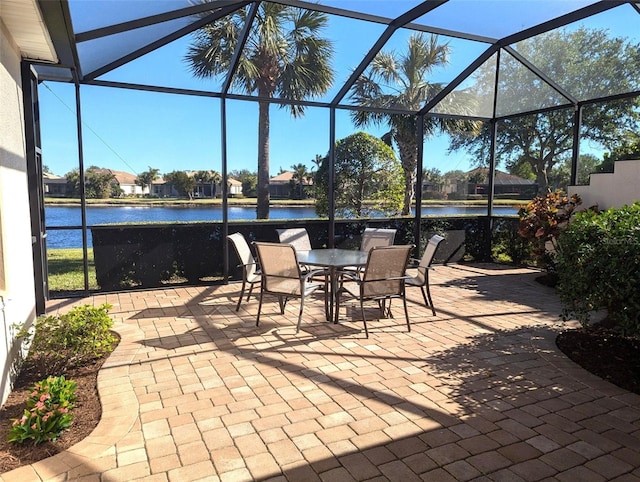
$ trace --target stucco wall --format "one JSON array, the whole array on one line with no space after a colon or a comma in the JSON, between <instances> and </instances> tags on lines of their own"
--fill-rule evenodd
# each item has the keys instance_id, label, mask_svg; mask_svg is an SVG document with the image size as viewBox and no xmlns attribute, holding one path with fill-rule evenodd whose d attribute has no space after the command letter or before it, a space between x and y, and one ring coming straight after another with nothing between
<instances>
[{"instance_id":1,"label":"stucco wall","mask_svg":"<svg viewBox=\"0 0 640 482\"><path fill-rule=\"evenodd\" d=\"M626 160L624 161L615 161L614 173L603 173L591 174L590 179L590 184L586 186L570 186L568 189L569 194L578 193L583 201L582 207L590 207L596 205L601 209L606 209L612 207L620 207L631 204L635 201L640 199L640 160Z\"/></svg>"},{"instance_id":2,"label":"stucco wall","mask_svg":"<svg viewBox=\"0 0 640 482\"><path fill-rule=\"evenodd\" d=\"M14 324L31 323L35 317L35 302L30 220L25 153L24 127L20 73L20 56L16 47L7 30L0 20L0 278L0 395L2 403L10 392L14 361L21 347L13 339Z\"/></svg>"}]
</instances>

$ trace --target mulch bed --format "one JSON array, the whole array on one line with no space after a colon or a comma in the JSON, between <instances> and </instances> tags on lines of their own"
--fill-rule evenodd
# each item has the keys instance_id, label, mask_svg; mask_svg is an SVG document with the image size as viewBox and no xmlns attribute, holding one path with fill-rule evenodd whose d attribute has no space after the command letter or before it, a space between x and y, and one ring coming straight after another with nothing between
<instances>
[{"instance_id":1,"label":"mulch bed","mask_svg":"<svg viewBox=\"0 0 640 482\"><path fill-rule=\"evenodd\" d=\"M590 372L618 386L636 394L640 394L640 339L624 337L608 329L596 327L588 331L580 329L566 331L559 334L556 340L557 347L572 360Z\"/></svg>"},{"instance_id":2,"label":"mulch bed","mask_svg":"<svg viewBox=\"0 0 640 482\"><path fill-rule=\"evenodd\" d=\"M103 357L91 364L81 367L68 370L65 374L65 378L76 381L76 404L72 412L74 416L72 425L54 442L46 442L38 445L28 442L21 444L7 442L7 437L13 419L21 417L34 384L46 377L25 365L16 382L14 389L5 403L0 410L0 473L33 463L56 454L76 444L88 436L98 424L102 412L97 390L97 373L107 357Z\"/></svg>"}]
</instances>

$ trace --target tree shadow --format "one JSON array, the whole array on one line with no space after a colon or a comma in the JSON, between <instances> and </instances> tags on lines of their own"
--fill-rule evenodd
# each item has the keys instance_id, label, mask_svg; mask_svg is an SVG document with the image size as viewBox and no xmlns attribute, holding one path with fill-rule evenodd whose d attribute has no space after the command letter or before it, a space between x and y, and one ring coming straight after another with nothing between
<instances>
[{"instance_id":1,"label":"tree shadow","mask_svg":"<svg viewBox=\"0 0 640 482\"><path fill-rule=\"evenodd\" d=\"M527 478L525 462L541 459L545 476L552 477L604 454L607 439L615 449L623 447L639 457L638 420L629 424L627 407L637 411L640 398L624 399L625 392L577 368L555 348L554 341L559 325L553 326L554 313L544 307L556 305L551 290L534 282L535 273L497 269L495 278L474 267L461 266L459 278L435 285L443 296L449 286L473 292L474 310L456 312L445 301L434 319L426 308L423 316L411 322L418 330L406 334L405 325L397 320L378 320L378 329L368 341L363 336L361 322L355 315L351 321L331 324L316 314L304 320L299 334L295 330L296 306L282 316L276 308L255 327L255 303L244 304L239 313L235 311L236 293L214 287L197 293L185 303L139 310L129 318L139 321L169 317L177 324L171 333L145 337L137 342L156 352L140 363L193 354L221 353L230 355L241 365L249 361L260 372L277 372L324 395L327 400L345 400L344 440L323 441L315 457L292 441L288 448L298 457L296 463L275 465L272 472L262 470L260 480L283 476L290 480L311 480L319 477L340 480L381 477L390 480L490 477ZM379 430L362 433L362 421L355 413L374 409ZM455 329L478 334L464 336L462 342L439 343L439 337L450 335L456 320ZM388 335L392 330L394 346L381 346L379 337ZM623 422L631 427L623 433L629 443L611 442L620 435ZM401 389L393 382L399 368L402 372ZM366 366L370 375L358 375L354 367ZM603 436L594 441L595 424ZM509 328L503 328L502 318L512 320ZM250 380L238 381L251 391ZM577 450L588 445L591 452ZM528 318L519 325L518 317Z\"/></svg>"}]
</instances>

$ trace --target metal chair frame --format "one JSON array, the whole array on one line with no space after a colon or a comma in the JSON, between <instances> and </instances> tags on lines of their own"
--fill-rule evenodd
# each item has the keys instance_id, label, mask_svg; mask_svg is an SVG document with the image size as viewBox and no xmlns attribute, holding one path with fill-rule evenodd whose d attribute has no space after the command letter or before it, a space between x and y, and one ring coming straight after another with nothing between
<instances>
[{"instance_id":1,"label":"metal chair frame","mask_svg":"<svg viewBox=\"0 0 640 482\"><path fill-rule=\"evenodd\" d=\"M373 247L369 252L367 263L360 277L347 273L342 279L336 294L335 322L338 322L341 294L347 293L360 301L360 309L366 337L369 335L364 307L364 301L377 301L383 317L393 317L390 304L393 298L402 298L404 311L408 331L411 331L405 293L406 270L413 245L396 245L394 246L381 246ZM349 289L349 281L357 283L357 291ZM389 306L385 305L389 300Z\"/></svg>"},{"instance_id":2,"label":"metal chair frame","mask_svg":"<svg viewBox=\"0 0 640 482\"><path fill-rule=\"evenodd\" d=\"M311 277L319 275L325 275L325 270L313 270L303 273L297 260L293 245L285 243L254 242L261 269L261 286L258 311L256 319L256 326L259 326L264 294L271 294L278 297L280 311L283 316L287 301L291 298L300 298L300 306L296 328L296 332L299 331L306 298L318 289L322 287L323 283L311 283ZM325 313L328 308L326 296L325 297Z\"/></svg>"},{"instance_id":3,"label":"metal chair frame","mask_svg":"<svg viewBox=\"0 0 640 482\"><path fill-rule=\"evenodd\" d=\"M438 247L445 238L437 234L432 236L429 240L422 257L420 260L412 259L409 261L418 263L417 268L417 275L406 279L406 286L420 287L426 307L431 307L433 316L436 316L436 311L431 296L429 284L429 272L432 268L432 264Z\"/></svg>"},{"instance_id":4,"label":"metal chair frame","mask_svg":"<svg viewBox=\"0 0 640 482\"><path fill-rule=\"evenodd\" d=\"M249 291L247 295L247 301L248 301L256 284L261 282L261 274L256 260L251 251L250 247L245 238L241 233L234 233L226 236L233 246L237 256L241 264L237 267L242 267L243 277L241 291L236 307L236 311L239 311L244 294L247 285L249 285Z\"/></svg>"}]
</instances>

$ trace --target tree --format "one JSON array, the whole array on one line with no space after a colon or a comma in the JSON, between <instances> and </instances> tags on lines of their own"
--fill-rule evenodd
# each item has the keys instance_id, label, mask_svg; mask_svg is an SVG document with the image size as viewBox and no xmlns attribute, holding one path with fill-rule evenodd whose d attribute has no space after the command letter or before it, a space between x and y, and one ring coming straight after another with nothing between
<instances>
[{"instance_id":1,"label":"tree","mask_svg":"<svg viewBox=\"0 0 640 482\"><path fill-rule=\"evenodd\" d=\"M506 168L508 173L520 177L524 179L535 180L536 177L532 170L531 165L524 157L520 157L506 162Z\"/></svg>"},{"instance_id":2,"label":"tree","mask_svg":"<svg viewBox=\"0 0 640 482\"><path fill-rule=\"evenodd\" d=\"M197 183L204 184L211 183L211 197L214 198L216 197L216 184L220 182L222 178L220 173L216 171L199 170L194 174L194 178Z\"/></svg>"},{"instance_id":3,"label":"tree","mask_svg":"<svg viewBox=\"0 0 640 482\"><path fill-rule=\"evenodd\" d=\"M322 158L324 157L318 154L317 153L312 161L313 162L315 167L314 170L315 170L319 169L321 165L324 158Z\"/></svg>"},{"instance_id":4,"label":"tree","mask_svg":"<svg viewBox=\"0 0 640 482\"><path fill-rule=\"evenodd\" d=\"M368 71L359 77L355 84L351 97L357 104L363 107L402 109L419 111L427 100L431 98L444 87L440 83L430 82L429 78L435 69L447 64L450 49L448 43L440 44L438 35L412 34L409 39L406 53L398 55L394 52L380 52L373 60ZM417 117L413 115L388 114L377 111L360 110L352 112L352 118L357 127L366 126L370 124L387 124L391 130L384 136L390 146L392 141L397 145L405 180L405 191L402 214L410 214L413 201L415 197L417 161L418 152ZM471 122L425 117L423 137L432 135L437 131L454 131L473 129L475 124Z\"/></svg>"},{"instance_id":5,"label":"tree","mask_svg":"<svg viewBox=\"0 0 640 482\"><path fill-rule=\"evenodd\" d=\"M433 197L435 192L441 192L444 182L444 178L441 171L436 168L427 168L423 167L423 196ZM424 189L424 182L428 182L430 185L428 189Z\"/></svg>"},{"instance_id":6,"label":"tree","mask_svg":"<svg viewBox=\"0 0 640 482\"><path fill-rule=\"evenodd\" d=\"M454 179L457 180L464 179L466 178L466 174L464 171L460 170L450 170L452 171L447 171L443 176L444 180L450 180Z\"/></svg>"},{"instance_id":7,"label":"tree","mask_svg":"<svg viewBox=\"0 0 640 482\"><path fill-rule=\"evenodd\" d=\"M144 190L147 186L151 194L152 183L159 178L159 169L156 169L149 166L149 169L139 174L138 175L135 181L136 185L140 186Z\"/></svg>"},{"instance_id":8,"label":"tree","mask_svg":"<svg viewBox=\"0 0 640 482\"><path fill-rule=\"evenodd\" d=\"M309 172L309 179L313 180L315 177L318 170L322 164L324 157L318 154L316 154L314 158L310 161L313 163L313 166Z\"/></svg>"},{"instance_id":9,"label":"tree","mask_svg":"<svg viewBox=\"0 0 640 482\"><path fill-rule=\"evenodd\" d=\"M270 124L269 113L270 99L276 97L285 100L300 100L321 95L332 85L333 72L330 66L333 50L332 43L318 36L328 22L328 16L321 12L306 10L275 3L260 2L257 14L252 23L233 78L235 87L249 94L256 93L259 97L258 142L257 219L269 219L269 132ZM206 78L228 74L237 44L244 27L249 7L247 6L198 30L193 44L189 48L186 59L196 77ZM294 118L304 115L304 106L294 103L286 106Z\"/></svg>"},{"instance_id":10,"label":"tree","mask_svg":"<svg viewBox=\"0 0 640 482\"><path fill-rule=\"evenodd\" d=\"M74 197L80 197L80 182L81 184L79 169L73 169L65 174L66 182L66 187L67 195Z\"/></svg>"},{"instance_id":11,"label":"tree","mask_svg":"<svg viewBox=\"0 0 640 482\"><path fill-rule=\"evenodd\" d=\"M245 197L256 197L257 176L257 172L252 172L246 169L236 170L230 172L229 176L241 182L242 186L242 192Z\"/></svg>"},{"instance_id":12,"label":"tree","mask_svg":"<svg viewBox=\"0 0 640 482\"><path fill-rule=\"evenodd\" d=\"M120 196L122 192L118 182L113 174L111 170L102 168L95 166L90 166L85 172L84 186L86 198L101 199ZM67 192L74 197L81 197L81 187L82 181L80 177L80 173L78 169L74 169L65 175L67 182Z\"/></svg>"},{"instance_id":13,"label":"tree","mask_svg":"<svg viewBox=\"0 0 640 482\"><path fill-rule=\"evenodd\" d=\"M336 142L334 163L335 177L335 216L347 218L365 217L373 213L381 213L392 216L399 214L402 208L403 184L402 168L392 149L381 140L364 132L358 132ZM328 216L328 157L325 157L315 176L316 212L321 216Z\"/></svg>"},{"instance_id":14,"label":"tree","mask_svg":"<svg viewBox=\"0 0 640 482\"><path fill-rule=\"evenodd\" d=\"M597 167L595 172L614 172L614 162L618 160L640 159L640 134L630 131L622 135L618 145L614 146L611 150L611 152L605 152L603 162Z\"/></svg>"},{"instance_id":15,"label":"tree","mask_svg":"<svg viewBox=\"0 0 640 482\"><path fill-rule=\"evenodd\" d=\"M193 192L196 186L196 180L191 176L190 176L183 171L173 171L168 173L163 176L166 182L167 182L174 186L180 197L188 196L190 200L193 199Z\"/></svg>"},{"instance_id":16,"label":"tree","mask_svg":"<svg viewBox=\"0 0 640 482\"><path fill-rule=\"evenodd\" d=\"M308 181L310 177L310 174L307 168L307 166L301 163L291 166L293 173L292 180L297 183L298 189L298 199L303 199L305 198L303 189L304 183Z\"/></svg>"},{"instance_id":17,"label":"tree","mask_svg":"<svg viewBox=\"0 0 640 482\"><path fill-rule=\"evenodd\" d=\"M85 183L85 193L87 198L103 199L113 197L118 197L122 192L116 179L113 173L108 169L99 168L95 166L90 166L85 173L86 182Z\"/></svg>"},{"instance_id":18,"label":"tree","mask_svg":"<svg viewBox=\"0 0 640 482\"><path fill-rule=\"evenodd\" d=\"M564 162L555 166L549 174L549 188L551 192L560 190L567 193L567 188L570 184L570 171L571 167L569 159ZM591 154L584 154L579 156L577 174L577 185L588 185L590 181L590 174L598 172L599 159Z\"/></svg>"},{"instance_id":19,"label":"tree","mask_svg":"<svg viewBox=\"0 0 640 482\"><path fill-rule=\"evenodd\" d=\"M437 186L441 185L444 181L444 177L441 171L437 168L423 168L423 180L428 181Z\"/></svg>"},{"instance_id":20,"label":"tree","mask_svg":"<svg viewBox=\"0 0 640 482\"><path fill-rule=\"evenodd\" d=\"M518 43L517 51L549 77L555 80L577 98L593 98L605 96L608 92L604 91L611 83L602 79L615 79L615 93L638 90L637 74L640 64L640 48L619 38L610 38L605 30L581 28L573 31L562 29L549 32ZM497 159L508 164L527 163L535 177L540 193L546 192L550 186L549 175L553 169L570 158L573 147L573 109L563 109L550 112L527 115L502 121L498 124L496 144ZM550 88L534 87L543 83L538 80L532 81L533 74L513 57L505 54L500 57L500 71L498 87L500 107L514 113L568 102ZM639 121L637 99L625 99L589 105L583 109L581 137L604 146L615 145L622 133L633 129ZM450 151L465 148L477 161L478 165L488 166L490 152L491 126L486 122L478 136L451 135ZM487 96L493 92L495 80L495 68L489 65L480 69L476 79L478 96Z\"/></svg>"}]
</instances>

